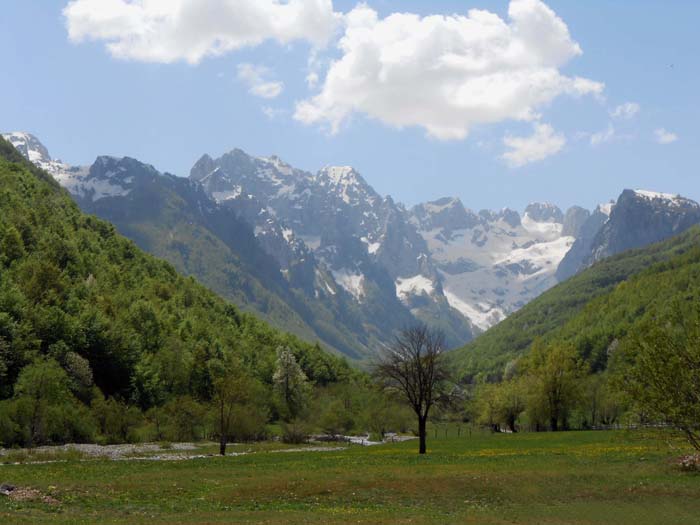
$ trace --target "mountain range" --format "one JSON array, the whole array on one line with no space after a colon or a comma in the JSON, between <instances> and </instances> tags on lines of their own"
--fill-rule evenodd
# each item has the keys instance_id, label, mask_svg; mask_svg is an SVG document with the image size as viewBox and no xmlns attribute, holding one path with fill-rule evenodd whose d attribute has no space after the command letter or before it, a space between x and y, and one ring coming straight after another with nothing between
<instances>
[{"instance_id":1,"label":"mountain range","mask_svg":"<svg viewBox=\"0 0 700 525\"><path fill-rule=\"evenodd\" d=\"M294 168L277 157L256 157L235 149L215 159L206 153L193 165L188 178L158 172L154 167L130 158L98 157L90 167L73 167L53 159L37 138L25 132L4 135L24 156L53 175L70 192L83 210L108 220L142 248L166 260L235 303L308 340L316 339L354 360L367 360L402 327L418 319L445 330L450 346L460 346L511 315L540 294L605 257L667 238L700 222L700 206L680 196L625 189L616 202L604 203L591 212L575 205L564 212L550 203L532 203L521 213L511 209L471 211L457 198L448 197L408 208L389 197L379 195L354 168L330 165L314 173Z\"/></svg>"}]
</instances>

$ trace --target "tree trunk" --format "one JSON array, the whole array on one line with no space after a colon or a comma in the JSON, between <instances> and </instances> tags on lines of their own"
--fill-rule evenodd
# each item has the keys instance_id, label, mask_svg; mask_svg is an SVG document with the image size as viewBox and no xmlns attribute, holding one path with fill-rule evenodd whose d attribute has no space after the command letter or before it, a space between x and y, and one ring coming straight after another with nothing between
<instances>
[{"instance_id":1,"label":"tree trunk","mask_svg":"<svg viewBox=\"0 0 700 525\"><path fill-rule=\"evenodd\" d=\"M220 437L219 450L219 454L223 456L225 456L227 442L226 437L224 432L221 432Z\"/></svg>"},{"instance_id":2,"label":"tree trunk","mask_svg":"<svg viewBox=\"0 0 700 525\"><path fill-rule=\"evenodd\" d=\"M552 431L558 431L558 418L556 417L551 417L550 420L550 427Z\"/></svg>"},{"instance_id":3,"label":"tree trunk","mask_svg":"<svg viewBox=\"0 0 700 525\"><path fill-rule=\"evenodd\" d=\"M426 417L419 416L419 454L426 454Z\"/></svg>"}]
</instances>

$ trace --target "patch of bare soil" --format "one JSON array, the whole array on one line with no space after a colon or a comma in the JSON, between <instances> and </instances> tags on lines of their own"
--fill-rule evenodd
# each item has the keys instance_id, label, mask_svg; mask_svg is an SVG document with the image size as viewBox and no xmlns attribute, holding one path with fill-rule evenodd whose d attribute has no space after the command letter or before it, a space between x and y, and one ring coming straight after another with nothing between
<instances>
[{"instance_id":1,"label":"patch of bare soil","mask_svg":"<svg viewBox=\"0 0 700 525\"><path fill-rule=\"evenodd\" d=\"M60 505L60 501L49 495L45 494L38 490L30 487L19 487L7 484L2 484L0 487L0 495L3 495L14 501L23 502L27 501L40 502L51 506Z\"/></svg>"}]
</instances>

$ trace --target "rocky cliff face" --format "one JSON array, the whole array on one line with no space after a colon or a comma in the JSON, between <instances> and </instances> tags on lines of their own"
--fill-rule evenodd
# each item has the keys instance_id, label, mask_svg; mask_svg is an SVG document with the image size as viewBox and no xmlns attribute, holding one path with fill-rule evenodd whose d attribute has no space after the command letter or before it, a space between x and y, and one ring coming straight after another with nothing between
<instances>
[{"instance_id":1,"label":"rocky cliff face","mask_svg":"<svg viewBox=\"0 0 700 525\"><path fill-rule=\"evenodd\" d=\"M623 251L657 242L682 232L691 226L700 222L700 205L695 201L676 195L640 190L624 190L613 208L609 219L596 236L590 257L585 260L584 264L591 264L603 258Z\"/></svg>"},{"instance_id":2,"label":"rocky cliff face","mask_svg":"<svg viewBox=\"0 0 700 525\"><path fill-rule=\"evenodd\" d=\"M590 254L595 237L603 225L608 219L613 206L610 202L609 204L599 205L588 217L583 223L578 230L578 234L575 241L560 263L555 275L559 283L574 275L584 268L583 262Z\"/></svg>"},{"instance_id":3,"label":"rocky cliff face","mask_svg":"<svg viewBox=\"0 0 700 525\"><path fill-rule=\"evenodd\" d=\"M665 239L684 231L694 224L700 223L700 205L694 201L677 195L641 190L627 190L623 191L615 204L602 205L592 215L583 227L578 239L557 270L557 278L562 280L571 276L601 259L630 249L642 247Z\"/></svg>"},{"instance_id":4,"label":"rocky cliff face","mask_svg":"<svg viewBox=\"0 0 700 525\"><path fill-rule=\"evenodd\" d=\"M563 224L562 235L571 236L577 238L579 237L582 229L591 215L590 211L578 206L573 206L567 210L563 220Z\"/></svg>"}]
</instances>

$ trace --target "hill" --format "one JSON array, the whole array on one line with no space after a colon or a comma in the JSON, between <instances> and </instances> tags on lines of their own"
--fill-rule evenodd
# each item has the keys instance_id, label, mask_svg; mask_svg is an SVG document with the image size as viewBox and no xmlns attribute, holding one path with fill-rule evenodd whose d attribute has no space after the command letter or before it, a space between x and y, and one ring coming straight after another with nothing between
<instances>
[{"instance_id":1,"label":"hill","mask_svg":"<svg viewBox=\"0 0 700 525\"><path fill-rule=\"evenodd\" d=\"M136 404L144 409L179 395L198 395L208 388L209 364L234 355L250 375L269 385L272 381L276 348L281 345L290 347L311 382L324 385L349 375L349 365L318 347L275 329L231 305L192 279L179 275L173 266L143 252L131 241L119 235L111 224L81 212L70 196L48 174L27 162L10 144L0 138L0 399L9 397L23 368L43 356L51 357L69 369L72 362L86 363L95 386L106 396L113 396Z\"/></svg>"},{"instance_id":2,"label":"hill","mask_svg":"<svg viewBox=\"0 0 700 525\"><path fill-rule=\"evenodd\" d=\"M605 367L608 351L638 323L667 307L673 301L697 297L700 287L700 227L694 226L678 236L642 249L633 250L605 259L549 290L514 314L464 347L451 353L451 360L463 379L471 380L479 375L498 380L509 362L523 355L536 338L547 340L562 339L574 342L582 356L586 358L594 371Z\"/></svg>"}]
</instances>

